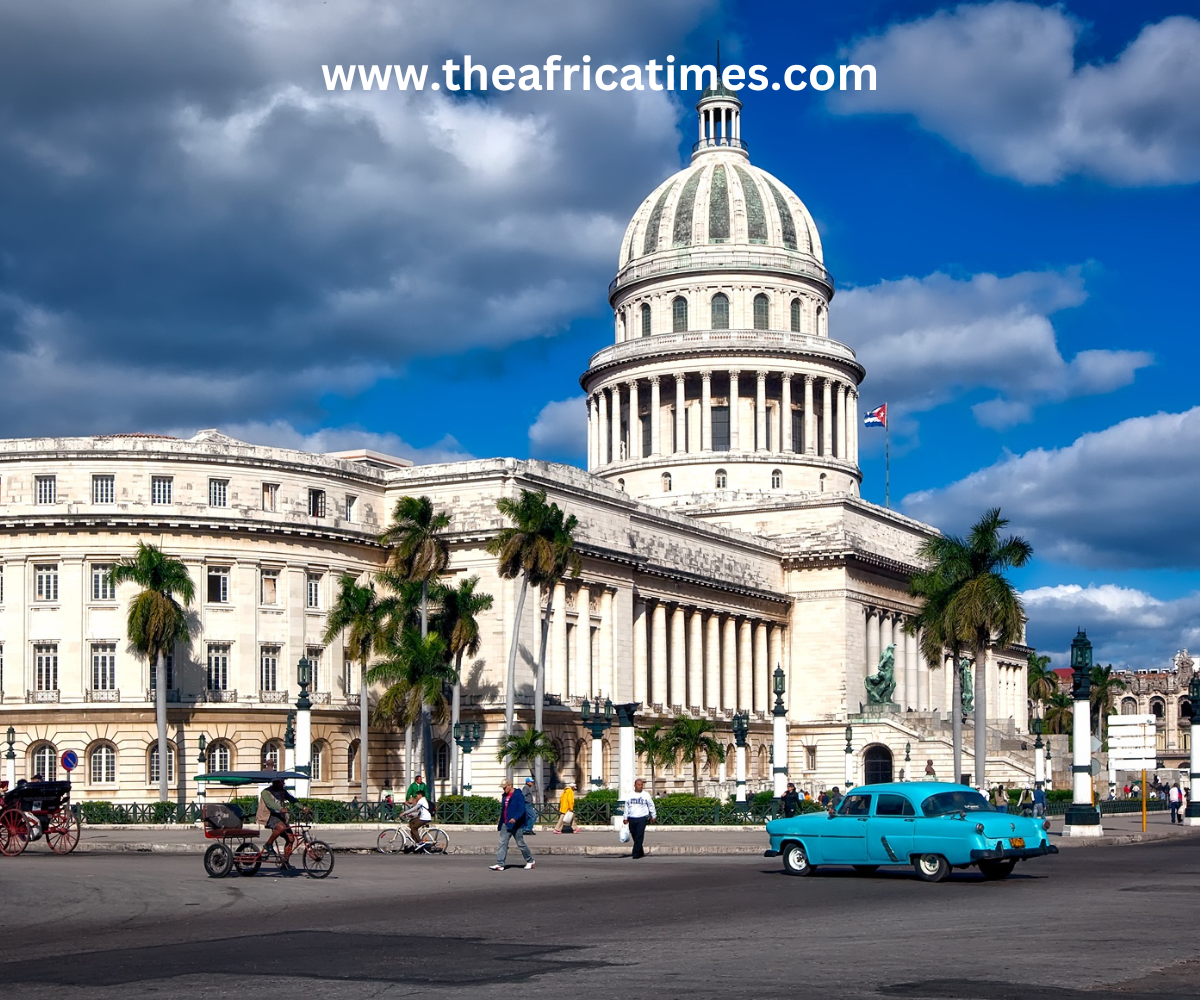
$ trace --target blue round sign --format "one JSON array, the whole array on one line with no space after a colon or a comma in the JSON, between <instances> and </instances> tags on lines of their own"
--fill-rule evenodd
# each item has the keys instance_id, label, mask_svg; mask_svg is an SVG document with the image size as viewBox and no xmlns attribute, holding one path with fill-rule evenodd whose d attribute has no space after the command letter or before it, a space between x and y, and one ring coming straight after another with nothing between
<instances>
[{"instance_id":1,"label":"blue round sign","mask_svg":"<svg viewBox=\"0 0 1200 1000\"><path fill-rule=\"evenodd\" d=\"M61 766L69 772L76 768L78 764L78 757L75 751L71 750L67 750L62 754L61 761Z\"/></svg>"}]
</instances>

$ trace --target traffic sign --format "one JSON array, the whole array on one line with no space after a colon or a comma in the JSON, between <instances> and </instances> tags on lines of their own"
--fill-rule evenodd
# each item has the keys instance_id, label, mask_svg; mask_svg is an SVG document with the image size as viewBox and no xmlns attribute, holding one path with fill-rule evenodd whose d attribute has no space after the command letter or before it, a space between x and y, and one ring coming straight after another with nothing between
<instances>
[{"instance_id":1,"label":"traffic sign","mask_svg":"<svg viewBox=\"0 0 1200 1000\"><path fill-rule=\"evenodd\" d=\"M1101 751L1102 742L1098 736L1092 736L1091 741L1091 750L1093 753Z\"/></svg>"},{"instance_id":2,"label":"traffic sign","mask_svg":"<svg viewBox=\"0 0 1200 1000\"><path fill-rule=\"evenodd\" d=\"M61 761L61 765L63 769L69 772L76 768L78 764L78 757L75 751L71 750L67 750L62 754Z\"/></svg>"},{"instance_id":3,"label":"traffic sign","mask_svg":"<svg viewBox=\"0 0 1200 1000\"><path fill-rule=\"evenodd\" d=\"M1112 770L1135 771L1144 769L1153 771L1156 767L1157 743L1156 718L1150 714L1108 716L1109 765Z\"/></svg>"},{"instance_id":4,"label":"traffic sign","mask_svg":"<svg viewBox=\"0 0 1200 1000\"><path fill-rule=\"evenodd\" d=\"M1092 758L1090 764L1090 770L1093 777L1099 776L1103 772L1103 767L1099 759L1095 758Z\"/></svg>"}]
</instances>

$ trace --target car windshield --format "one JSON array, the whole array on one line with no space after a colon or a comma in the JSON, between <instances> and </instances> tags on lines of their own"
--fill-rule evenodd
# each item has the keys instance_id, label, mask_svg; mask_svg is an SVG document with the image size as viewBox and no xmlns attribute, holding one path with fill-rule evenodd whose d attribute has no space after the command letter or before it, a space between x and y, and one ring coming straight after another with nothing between
<instances>
[{"instance_id":1,"label":"car windshield","mask_svg":"<svg viewBox=\"0 0 1200 1000\"><path fill-rule=\"evenodd\" d=\"M938 793L926 799L922 804L922 809L926 817L937 817L962 812L994 811L984 796L975 791L962 790Z\"/></svg>"}]
</instances>

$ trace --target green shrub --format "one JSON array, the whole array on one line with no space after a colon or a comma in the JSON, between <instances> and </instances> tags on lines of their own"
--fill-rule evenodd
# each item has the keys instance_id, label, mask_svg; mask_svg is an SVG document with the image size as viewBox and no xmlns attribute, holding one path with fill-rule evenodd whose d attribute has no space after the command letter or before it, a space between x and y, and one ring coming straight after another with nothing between
<instances>
[{"instance_id":1,"label":"green shrub","mask_svg":"<svg viewBox=\"0 0 1200 1000\"><path fill-rule=\"evenodd\" d=\"M499 820L502 805L498 799L482 796L446 795L436 801L436 818L440 823L496 824Z\"/></svg>"},{"instance_id":2,"label":"green shrub","mask_svg":"<svg viewBox=\"0 0 1200 1000\"><path fill-rule=\"evenodd\" d=\"M606 824L610 821L618 799L618 789L595 789L576 799L576 823L581 824L595 825Z\"/></svg>"},{"instance_id":3,"label":"green shrub","mask_svg":"<svg viewBox=\"0 0 1200 1000\"><path fill-rule=\"evenodd\" d=\"M1073 791L1069 789L1051 789L1046 792L1048 802L1069 802L1073 801Z\"/></svg>"}]
</instances>

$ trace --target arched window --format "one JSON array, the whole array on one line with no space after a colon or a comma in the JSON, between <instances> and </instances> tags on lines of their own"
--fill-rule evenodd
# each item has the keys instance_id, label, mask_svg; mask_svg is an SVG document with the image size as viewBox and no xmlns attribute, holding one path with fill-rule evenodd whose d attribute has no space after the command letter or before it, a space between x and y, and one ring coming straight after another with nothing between
<instances>
[{"instance_id":1,"label":"arched window","mask_svg":"<svg viewBox=\"0 0 1200 1000\"><path fill-rule=\"evenodd\" d=\"M1125 697L1121 703L1121 715L1132 715L1137 714L1137 702L1136 698L1130 697Z\"/></svg>"},{"instance_id":2,"label":"arched window","mask_svg":"<svg viewBox=\"0 0 1200 1000\"><path fill-rule=\"evenodd\" d=\"M1192 705L1190 700L1185 699L1180 701L1179 706L1179 717L1180 721L1188 720L1190 721L1192 717Z\"/></svg>"},{"instance_id":3,"label":"arched window","mask_svg":"<svg viewBox=\"0 0 1200 1000\"><path fill-rule=\"evenodd\" d=\"M216 741L208 745L208 756L207 769L209 773L228 772L231 768L231 749L229 744L223 741Z\"/></svg>"},{"instance_id":4,"label":"arched window","mask_svg":"<svg viewBox=\"0 0 1200 1000\"><path fill-rule=\"evenodd\" d=\"M158 785L160 780L159 765L159 751L157 741L150 745L148 752L147 783L151 785ZM167 784L175 784L175 747L169 743L167 757L168 765Z\"/></svg>"},{"instance_id":5,"label":"arched window","mask_svg":"<svg viewBox=\"0 0 1200 1000\"><path fill-rule=\"evenodd\" d=\"M711 330L724 330L729 328L729 299L724 293L718 293L711 299Z\"/></svg>"},{"instance_id":6,"label":"arched window","mask_svg":"<svg viewBox=\"0 0 1200 1000\"><path fill-rule=\"evenodd\" d=\"M727 471L724 469L718 469L715 474L715 488L720 490L727 488Z\"/></svg>"},{"instance_id":7,"label":"arched window","mask_svg":"<svg viewBox=\"0 0 1200 1000\"><path fill-rule=\"evenodd\" d=\"M281 770L284 757L282 746L276 741L269 741L263 745L261 755L261 768L264 770Z\"/></svg>"},{"instance_id":8,"label":"arched window","mask_svg":"<svg viewBox=\"0 0 1200 1000\"><path fill-rule=\"evenodd\" d=\"M770 302L767 294L759 293L754 297L753 304L754 329L759 330L766 330L770 328Z\"/></svg>"},{"instance_id":9,"label":"arched window","mask_svg":"<svg viewBox=\"0 0 1200 1000\"><path fill-rule=\"evenodd\" d=\"M450 777L450 754L448 744L441 741L435 742L435 763L434 768L435 780L442 781L447 781Z\"/></svg>"},{"instance_id":10,"label":"arched window","mask_svg":"<svg viewBox=\"0 0 1200 1000\"><path fill-rule=\"evenodd\" d=\"M34 747L31 757L33 780L57 780L57 753L55 747L49 743L41 743Z\"/></svg>"},{"instance_id":11,"label":"arched window","mask_svg":"<svg viewBox=\"0 0 1200 1000\"><path fill-rule=\"evenodd\" d=\"M347 756L347 778L349 782L353 783L360 780L358 765L360 750L360 740L353 740L349 745Z\"/></svg>"},{"instance_id":12,"label":"arched window","mask_svg":"<svg viewBox=\"0 0 1200 1000\"><path fill-rule=\"evenodd\" d=\"M1165 705L1163 701L1159 699L1154 699L1151 703L1151 712L1158 720L1162 720L1165 715Z\"/></svg>"},{"instance_id":13,"label":"arched window","mask_svg":"<svg viewBox=\"0 0 1200 1000\"><path fill-rule=\"evenodd\" d=\"M816 328L815 333L819 336L827 336L827 331L825 321L825 310L824 306L818 305L816 311Z\"/></svg>"},{"instance_id":14,"label":"arched window","mask_svg":"<svg viewBox=\"0 0 1200 1000\"><path fill-rule=\"evenodd\" d=\"M326 763L327 745L322 741L314 741L311 745L310 773L312 781L323 781L327 772Z\"/></svg>"},{"instance_id":15,"label":"arched window","mask_svg":"<svg viewBox=\"0 0 1200 1000\"><path fill-rule=\"evenodd\" d=\"M863 753L864 784L888 783L893 780L893 755L886 747L876 745L870 747Z\"/></svg>"},{"instance_id":16,"label":"arched window","mask_svg":"<svg viewBox=\"0 0 1200 1000\"><path fill-rule=\"evenodd\" d=\"M626 486L624 478L618 478L618 487L621 492L625 492Z\"/></svg>"},{"instance_id":17,"label":"arched window","mask_svg":"<svg viewBox=\"0 0 1200 1000\"><path fill-rule=\"evenodd\" d=\"M672 480L670 472L664 472L661 477L662 491L665 492L670 492L672 489Z\"/></svg>"},{"instance_id":18,"label":"arched window","mask_svg":"<svg viewBox=\"0 0 1200 1000\"><path fill-rule=\"evenodd\" d=\"M103 743L94 747L91 752L89 762L89 775L91 784L111 784L116 782L116 750L111 744Z\"/></svg>"},{"instance_id":19,"label":"arched window","mask_svg":"<svg viewBox=\"0 0 1200 1000\"><path fill-rule=\"evenodd\" d=\"M820 492L825 492L827 475L825 473L821 473L819 478L820 486Z\"/></svg>"},{"instance_id":20,"label":"arched window","mask_svg":"<svg viewBox=\"0 0 1200 1000\"><path fill-rule=\"evenodd\" d=\"M801 332L801 299L795 298L791 301L790 308L790 328L792 332Z\"/></svg>"},{"instance_id":21,"label":"arched window","mask_svg":"<svg viewBox=\"0 0 1200 1000\"><path fill-rule=\"evenodd\" d=\"M651 312L651 308L649 304L643 303L640 308L641 320L641 336L646 337L650 336L652 331Z\"/></svg>"},{"instance_id":22,"label":"arched window","mask_svg":"<svg viewBox=\"0 0 1200 1000\"><path fill-rule=\"evenodd\" d=\"M672 303L672 316L673 332L684 332L688 330L688 302L683 296L677 296Z\"/></svg>"}]
</instances>

